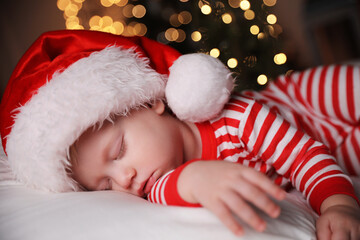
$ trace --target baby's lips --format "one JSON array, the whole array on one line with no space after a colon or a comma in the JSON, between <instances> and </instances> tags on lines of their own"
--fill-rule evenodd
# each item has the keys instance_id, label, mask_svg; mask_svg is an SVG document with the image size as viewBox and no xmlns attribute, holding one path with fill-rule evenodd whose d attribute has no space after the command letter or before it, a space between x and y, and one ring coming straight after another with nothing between
<instances>
[{"instance_id":1,"label":"baby's lips","mask_svg":"<svg viewBox=\"0 0 360 240\"><path fill-rule=\"evenodd\" d=\"M149 194L151 190L151 189L157 180L155 176L153 175L155 174L151 175L152 176L148 179L144 188L144 192L145 194Z\"/></svg>"}]
</instances>

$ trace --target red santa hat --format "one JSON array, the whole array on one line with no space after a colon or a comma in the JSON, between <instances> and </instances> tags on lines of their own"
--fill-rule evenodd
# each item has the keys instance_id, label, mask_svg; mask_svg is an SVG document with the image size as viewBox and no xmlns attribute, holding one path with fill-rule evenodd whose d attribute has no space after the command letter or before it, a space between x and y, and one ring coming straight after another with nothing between
<instances>
[{"instance_id":1,"label":"red santa hat","mask_svg":"<svg viewBox=\"0 0 360 240\"><path fill-rule=\"evenodd\" d=\"M228 99L233 86L233 80L228 69L220 61L205 54L195 54L181 55L170 47L143 37L124 37L101 32L78 30L64 30L45 33L39 37L19 61L9 81L0 106L0 127L3 146L7 154L9 163L17 180L31 187L56 192L78 190L78 185L70 178L67 170L70 166L68 155L69 146L88 128L107 119L113 114L126 114L129 110L158 99L165 99L174 113L182 120L198 122L210 119L219 113Z\"/></svg>"}]
</instances>

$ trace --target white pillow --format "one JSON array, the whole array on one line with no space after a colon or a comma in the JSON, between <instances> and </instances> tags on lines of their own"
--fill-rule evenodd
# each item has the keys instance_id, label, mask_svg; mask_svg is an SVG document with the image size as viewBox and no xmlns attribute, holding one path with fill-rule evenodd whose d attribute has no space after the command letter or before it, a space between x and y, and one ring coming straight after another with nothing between
<instances>
[{"instance_id":1,"label":"white pillow","mask_svg":"<svg viewBox=\"0 0 360 240\"><path fill-rule=\"evenodd\" d=\"M47 193L27 188L13 181L12 176L6 164L6 156L2 153L0 157L0 214L0 239L7 240L25 240L29 239L40 240L69 240L74 239L78 240L105 239L109 240L130 239L150 239L163 240L179 239L234 240L245 239L249 240L256 239L315 239L315 222L316 216L308 206L298 192L288 194L287 199L281 202L282 212L280 217L275 220L264 216L268 223L265 233L259 233L245 226L246 235L242 238L236 237L210 212L203 208L170 207L150 203L143 199L119 192L91 192Z\"/></svg>"}]
</instances>

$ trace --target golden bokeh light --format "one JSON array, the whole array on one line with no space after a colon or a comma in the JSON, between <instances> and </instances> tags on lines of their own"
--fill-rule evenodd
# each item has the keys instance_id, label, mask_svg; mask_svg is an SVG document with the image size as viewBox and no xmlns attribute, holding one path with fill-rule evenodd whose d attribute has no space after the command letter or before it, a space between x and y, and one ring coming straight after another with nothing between
<instances>
[{"instance_id":1,"label":"golden bokeh light","mask_svg":"<svg viewBox=\"0 0 360 240\"><path fill-rule=\"evenodd\" d=\"M101 0L100 2L102 6L107 7L109 7L113 5L114 3L109 0Z\"/></svg>"},{"instance_id":2,"label":"golden bokeh light","mask_svg":"<svg viewBox=\"0 0 360 240\"><path fill-rule=\"evenodd\" d=\"M146 8L142 5L138 4L140 5L137 5L132 8L132 12L133 16L137 18L141 18L145 16L146 12Z\"/></svg>"},{"instance_id":3,"label":"golden bokeh light","mask_svg":"<svg viewBox=\"0 0 360 240\"><path fill-rule=\"evenodd\" d=\"M130 4L127 4L123 9L123 15L127 18L132 18L133 16L133 12L132 12L134 5Z\"/></svg>"},{"instance_id":4,"label":"golden bokeh light","mask_svg":"<svg viewBox=\"0 0 360 240\"><path fill-rule=\"evenodd\" d=\"M136 23L134 26L134 34L137 36L144 36L146 34L147 30L147 28L145 24L141 23Z\"/></svg>"},{"instance_id":5,"label":"golden bokeh light","mask_svg":"<svg viewBox=\"0 0 360 240\"><path fill-rule=\"evenodd\" d=\"M262 32L260 32L257 36L258 39L260 40L265 38L265 34Z\"/></svg>"},{"instance_id":6,"label":"golden bokeh light","mask_svg":"<svg viewBox=\"0 0 360 240\"><path fill-rule=\"evenodd\" d=\"M228 58L227 64L229 68L236 68L238 64L238 62L236 58L230 58L229 60Z\"/></svg>"},{"instance_id":7,"label":"golden bokeh light","mask_svg":"<svg viewBox=\"0 0 360 240\"><path fill-rule=\"evenodd\" d=\"M267 22L270 24L275 24L277 21L277 17L273 14L269 14L267 17Z\"/></svg>"},{"instance_id":8,"label":"golden bokeh light","mask_svg":"<svg viewBox=\"0 0 360 240\"><path fill-rule=\"evenodd\" d=\"M244 13L244 17L248 20L253 20L255 17L255 12L251 10L246 10Z\"/></svg>"},{"instance_id":9,"label":"golden bokeh light","mask_svg":"<svg viewBox=\"0 0 360 240\"><path fill-rule=\"evenodd\" d=\"M178 21L182 24L189 24L192 20L192 16L190 12L186 11L183 11L181 12L177 15L178 19Z\"/></svg>"},{"instance_id":10,"label":"golden bokeh light","mask_svg":"<svg viewBox=\"0 0 360 240\"><path fill-rule=\"evenodd\" d=\"M120 7L122 7L126 5L127 3L128 5L128 0L121 0L117 2L116 5Z\"/></svg>"},{"instance_id":11,"label":"golden bokeh light","mask_svg":"<svg viewBox=\"0 0 360 240\"><path fill-rule=\"evenodd\" d=\"M286 63L287 59L287 56L283 53L279 53L274 56L274 61L277 65L281 65Z\"/></svg>"},{"instance_id":12,"label":"golden bokeh light","mask_svg":"<svg viewBox=\"0 0 360 240\"><path fill-rule=\"evenodd\" d=\"M262 74L260 75L259 75L257 79L257 83L260 85L265 85L268 81L268 79L266 75Z\"/></svg>"},{"instance_id":13,"label":"golden bokeh light","mask_svg":"<svg viewBox=\"0 0 360 240\"><path fill-rule=\"evenodd\" d=\"M198 31L194 31L191 35L192 40L195 42L197 42L201 40L202 36L200 32Z\"/></svg>"},{"instance_id":14,"label":"golden bokeh light","mask_svg":"<svg viewBox=\"0 0 360 240\"><path fill-rule=\"evenodd\" d=\"M228 13L226 13L222 15L222 21L226 24L230 24L232 21L232 16Z\"/></svg>"},{"instance_id":15,"label":"golden bokeh light","mask_svg":"<svg viewBox=\"0 0 360 240\"><path fill-rule=\"evenodd\" d=\"M229 5L233 8L237 8L240 7L240 1L242 0L228 0Z\"/></svg>"},{"instance_id":16,"label":"golden bokeh light","mask_svg":"<svg viewBox=\"0 0 360 240\"><path fill-rule=\"evenodd\" d=\"M78 14L79 8L76 4L74 4L70 3L70 4L66 6L64 13L66 17L76 16Z\"/></svg>"},{"instance_id":17,"label":"golden bokeh light","mask_svg":"<svg viewBox=\"0 0 360 240\"><path fill-rule=\"evenodd\" d=\"M166 30L165 33L165 38L169 41L176 41L178 39L179 35L179 33L177 29L173 28L170 28Z\"/></svg>"},{"instance_id":18,"label":"golden bokeh light","mask_svg":"<svg viewBox=\"0 0 360 240\"><path fill-rule=\"evenodd\" d=\"M57 6L61 11L65 11L66 7L72 2L69 0L58 0L57 2Z\"/></svg>"},{"instance_id":19,"label":"golden bokeh light","mask_svg":"<svg viewBox=\"0 0 360 240\"><path fill-rule=\"evenodd\" d=\"M214 49L210 50L209 54L211 54L209 55L215 58L218 58L220 55L220 50L216 48L212 48Z\"/></svg>"},{"instance_id":20,"label":"golden bokeh light","mask_svg":"<svg viewBox=\"0 0 360 240\"><path fill-rule=\"evenodd\" d=\"M116 31L116 34L120 35L121 34L122 34L125 28L123 23L119 21L115 21L112 26L113 26Z\"/></svg>"},{"instance_id":21,"label":"golden bokeh light","mask_svg":"<svg viewBox=\"0 0 360 240\"><path fill-rule=\"evenodd\" d=\"M99 26L103 28L107 27L112 26L113 22L113 19L109 16L105 16L101 18L99 22Z\"/></svg>"},{"instance_id":22,"label":"golden bokeh light","mask_svg":"<svg viewBox=\"0 0 360 240\"><path fill-rule=\"evenodd\" d=\"M260 32L260 30L258 26L256 25L252 25L250 28L250 30L251 34L256 35Z\"/></svg>"},{"instance_id":23,"label":"golden bokeh light","mask_svg":"<svg viewBox=\"0 0 360 240\"><path fill-rule=\"evenodd\" d=\"M209 15L212 11L212 8L208 5L203 5L201 8L201 12L205 15Z\"/></svg>"},{"instance_id":24,"label":"golden bokeh light","mask_svg":"<svg viewBox=\"0 0 360 240\"><path fill-rule=\"evenodd\" d=\"M179 34L177 39L175 41L179 43L183 42L186 38L186 34L184 30L180 29L178 29L178 34Z\"/></svg>"},{"instance_id":25,"label":"golden bokeh light","mask_svg":"<svg viewBox=\"0 0 360 240\"><path fill-rule=\"evenodd\" d=\"M251 5L249 1L247 0L242 0L240 3L240 8L245 11L249 9L250 9Z\"/></svg>"},{"instance_id":26,"label":"golden bokeh light","mask_svg":"<svg viewBox=\"0 0 360 240\"><path fill-rule=\"evenodd\" d=\"M277 1L275 0L263 0L264 4L267 6L271 7L275 5Z\"/></svg>"},{"instance_id":27,"label":"golden bokeh light","mask_svg":"<svg viewBox=\"0 0 360 240\"><path fill-rule=\"evenodd\" d=\"M89 21L89 25L92 29L92 27L100 26L100 23L101 17L97 15L95 15L91 17Z\"/></svg>"},{"instance_id":28,"label":"golden bokeh light","mask_svg":"<svg viewBox=\"0 0 360 240\"><path fill-rule=\"evenodd\" d=\"M171 15L169 19L169 23L174 27L178 27L182 24L181 23L179 20L178 14L175 13Z\"/></svg>"}]
</instances>

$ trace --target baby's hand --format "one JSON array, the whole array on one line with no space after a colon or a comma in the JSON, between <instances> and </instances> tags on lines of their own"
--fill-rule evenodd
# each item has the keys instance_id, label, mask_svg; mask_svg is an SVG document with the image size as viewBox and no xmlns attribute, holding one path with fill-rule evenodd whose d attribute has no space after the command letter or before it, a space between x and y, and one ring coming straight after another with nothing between
<instances>
[{"instance_id":1,"label":"baby's hand","mask_svg":"<svg viewBox=\"0 0 360 240\"><path fill-rule=\"evenodd\" d=\"M191 203L199 203L213 212L235 235L243 235L243 229L232 214L236 215L259 232L266 229L266 223L254 210L250 203L274 218L278 217L280 213L280 208L270 199L269 195L276 199L281 200L285 198L285 192L262 173L258 172L251 168L237 164L221 161L198 161L188 165L179 176L178 185L178 190L181 197L185 200Z\"/></svg>"},{"instance_id":2,"label":"baby's hand","mask_svg":"<svg viewBox=\"0 0 360 240\"><path fill-rule=\"evenodd\" d=\"M335 195L335 198L345 198L345 203L337 203L333 205L329 206L324 209L322 208L322 215L318 219L316 224L317 232L317 236L319 240L323 240L334 239L356 240L360 239L360 209L356 203L353 199L345 195ZM353 200L353 203L347 204L352 201Z\"/></svg>"}]
</instances>

